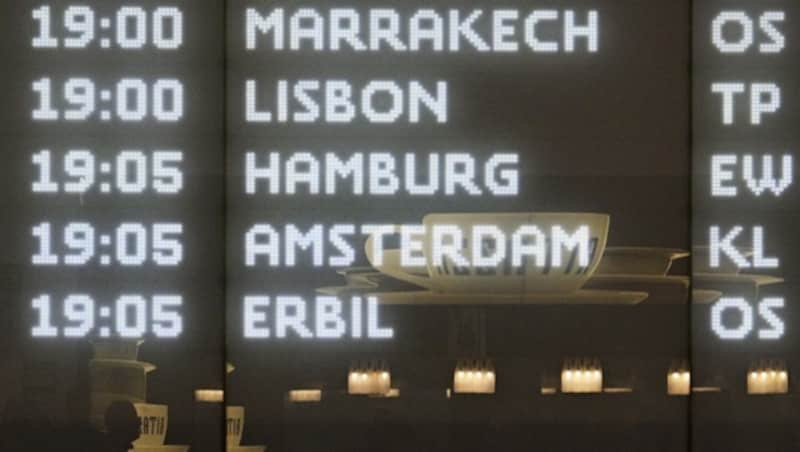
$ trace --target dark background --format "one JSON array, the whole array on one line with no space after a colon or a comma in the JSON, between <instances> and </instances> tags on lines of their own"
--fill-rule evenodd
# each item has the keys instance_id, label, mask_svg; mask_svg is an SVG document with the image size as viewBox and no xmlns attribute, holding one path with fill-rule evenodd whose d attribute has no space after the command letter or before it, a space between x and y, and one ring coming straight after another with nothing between
<instances>
[{"instance_id":1,"label":"dark background","mask_svg":"<svg viewBox=\"0 0 800 452\"><path fill-rule=\"evenodd\" d=\"M361 53L244 51L244 8L302 5L296 2L174 0L184 11L185 40L180 51L31 50L33 4L5 1L0 7L3 107L0 111L0 139L4 152L0 200L6 219L0 222L5 252L0 255L0 354L0 404L31 400L33 417L61 426L75 421L69 402L85 395L91 347L85 340L30 340L30 300L35 294L89 291L99 303L124 291L148 292L183 291L185 334L178 340L146 340L139 357L159 367L148 379L148 401L170 405L168 444L193 444L193 450L217 450L221 411L194 404L193 389L223 386L224 359L237 367L227 378L227 404L247 406L244 444L267 444L270 450L528 450L539 447L548 450L792 450L800 445L795 428L800 416L795 395L747 397L743 377L752 359L785 359L796 376L797 314L792 303L798 294L797 192L793 186L780 198L709 199L708 156L716 151L793 152L797 142L797 48L793 44L798 6L788 2L700 1L556 1L485 3L452 1L435 8L519 8L521 15L533 8L600 10L600 52L546 55L523 50L512 54ZM294 269L244 268L242 251L245 230L258 221L306 228L313 223L418 222L428 212L593 211L610 213L609 244L685 248L704 243L708 224L764 224L768 235L767 249L780 256L785 283L768 291L786 297L786 336L780 341L721 342L710 333L707 306L641 304L635 307L593 307L391 308L381 312L397 336L388 342L243 341L241 297L249 293L313 295L317 287L344 283L332 268L313 269L307 259ZM504 149L520 153L520 196L507 198L479 197L272 196L243 194L244 150L350 153L356 151L427 152L470 151L479 157ZM448 124L338 125L245 124L242 86L251 77L267 90L279 79L347 79L356 86L369 79L449 81ZM43 220L61 224L75 217L107 226L125 221L183 221L185 258L180 268L34 268L28 264L32 250L30 226ZM131 148L182 148L185 189L176 197L85 195L33 196L31 154L45 145L58 154L77 145L102 153ZM181 78L186 90L186 114L179 124L33 123L31 81L49 75L56 84L79 74L107 84L124 76ZM710 21L721 9L786 10L787 47L780 55L719 56L710 43ZM719 123L719 97L710 95L710 82L722 80L775 80L782 86L785 107L760 127L723 128ZM540 384L556 380L564 357L589 356L602 360L607 386L632 386L634 394L603 394L580 397L539 395ZM400 399L360 399L345 396L348 365L359 358L387 360ZM491 397L444 397L456 360L476 356L491 358L498 374L497 393ZM665 396L664 374L671 361L691 358L694 385L722 385L724 392L677 398ZM324 403L307 406L286 403L286 390L299 387L324 387ZM478 316L472 348L452 344L453 323ZM368 6L392 6L402 14L429 4L399 2ZM322 11L349 3L312 3ZM673 274L689 274L687 261L675 266ZM55 17L69 1L52 0ZM122 5L91 4L100 13ZM50 451L65 439L53 435ZM44 392L35 376L47 375ZM144 7L161 2L141 0Z\"/></svg>"}]
</instances>

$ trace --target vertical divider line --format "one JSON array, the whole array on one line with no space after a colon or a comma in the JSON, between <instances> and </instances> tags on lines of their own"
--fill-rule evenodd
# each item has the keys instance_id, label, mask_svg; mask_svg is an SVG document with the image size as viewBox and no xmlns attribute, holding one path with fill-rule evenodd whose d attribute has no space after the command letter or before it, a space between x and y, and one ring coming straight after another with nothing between
<instances>
[{"instance_id":1,"label":"vertical divider line","mask_svg":"<svg viewBox=\"0 0 800 452\"><path fill-rule=\"evenodd\" d=\"M222 242L222 304L220 308L222 332L222 361L221 366L223 395L221 415L221 451L227 451L227 416L228 382L227 378L228 348L228 264L228 182L229 177L228 156L228 38L229 9L228 0L220 0L222 11L221 38L222 46L221 50L222 90L220 98L222 105L222 148Z\"/></svg>"},{"instance_id":2,"label":"vertical divider line","mask_svg":"<svg viewBox=\"0 0 800 452\"><path fill-rule=\"evenodd\" d=\"M689 151L688 168L688 182L689 186L688 205L688 247L690 252L688 262L689 286L687 305L687 327L688 364L690 375L689 393L687 407L687 451L693 451L694 439L694 428L693 417L694 397L692 389L692 381L697 375L694 359L693 304L693 263L694 257L692 253L694 240L694 160L695 154L694 141L694 59L695 13L694 9L696 0L689 0L688 5L688 81L688 147Z\"/></svg>"}]
</instances>

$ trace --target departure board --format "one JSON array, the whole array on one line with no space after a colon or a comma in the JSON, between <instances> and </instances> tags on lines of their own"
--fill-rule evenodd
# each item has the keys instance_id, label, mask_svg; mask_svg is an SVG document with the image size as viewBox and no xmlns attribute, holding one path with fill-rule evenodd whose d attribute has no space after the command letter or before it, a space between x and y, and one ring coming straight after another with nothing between
<instances>
[{"instance_id":1,"label":"departure board","mask_svg":"<svg viewBox=\"0 0 800 452\"><path fill-rule=\"evenodd\" d=\"M4 89L0 128L6 159L2 166L4 252L1 258L0 450L328 451L333 450L794 450L800 446L798 396L800 248L793 232L800 217L796 187L799 4L785 0L659 0L417 1L144 0L118 1L43 0L0 5L0 80Z\"/></svg>"}]
</instances>

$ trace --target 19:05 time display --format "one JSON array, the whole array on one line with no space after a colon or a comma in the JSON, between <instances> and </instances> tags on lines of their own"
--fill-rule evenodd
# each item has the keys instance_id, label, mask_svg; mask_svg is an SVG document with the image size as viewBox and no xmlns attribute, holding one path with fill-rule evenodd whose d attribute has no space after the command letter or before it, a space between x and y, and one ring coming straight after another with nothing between
<instances>
[{"instance_id":1,"label":"19:05 time display","mask_svg":"<svg viewBox=\"0 0 800 452\"><path fill-rule=\"evenodd\" d=\"M183 175L180 165L184 159L182 151L166 150L158 150L148 153L138 150L124 150L106 159L96 156L94 152L84 149L75 149L66 151L63 156L55 155L50 150L44 149L33 154L32 162L36 168L36 176L31 185L33 193L51 194L55 193L80 194L95 190L103 194L117 193L130 194L140 194L151 191L156 194L177 194L183 189Z\"/></svg>"},{"instance_id":2,"label":"19:05 time display","mask_svg":"<svg viewBox=\"0 0 800 452\"><path fill-rule=\"evenodd\" d=\"M100 337L109 337L116 336L128 338L139 338L149 333L161 338L177 338L183 330L183 320L180 310L183 301L181 295L159 294L148 298L139 294L127 294L119 296L115 301L106 305L96 303L92 297L86 294L70 294L64 297L62 304L54 303L52 295L42 294L32 300L31 306L36 313L36 320L30 331L33 337L62 337L79 338L94 334ZM60 312L59 318L53 315L56 310Z\"/></svg>"},{"instance_id":3,"label":"19:05 time display","mask_svg":"<svg viewBox=\"0 0 800 452\"><path fill-rule=\"evenodd\" d=\"M149 226L138 223L123 223L116 227L113 233L97 233L94 226L87 222L70 222L63 227L62 240L57 240L52 223L42 222L32 228L32 234L37 243L36 247L37 251L32 257L32 264L39 266L50 266L62 264L69 266L87 265L98 260L101 266L107 266L114 263L124 266L140 266L150 263L160 266L178 266L183 258L183 245L180 240L183 230L182 223L156 223Z\"/></svg>"}]
</instances>

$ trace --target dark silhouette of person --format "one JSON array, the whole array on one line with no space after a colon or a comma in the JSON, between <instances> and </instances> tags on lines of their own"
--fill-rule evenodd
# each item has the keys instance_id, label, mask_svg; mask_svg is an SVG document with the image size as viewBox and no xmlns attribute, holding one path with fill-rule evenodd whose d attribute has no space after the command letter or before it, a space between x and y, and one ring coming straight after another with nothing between
<instances>
[{"instance_id":1,"label":"dark silhouette of person","mask_svg":"<svg viewBox=\"0 0 800 452\"><path fill-rule=\"evenodd\" d=\"M78 385L67 393L66 404L69 419L67 423L63 425L59 436L62 440L64 445L63 452L105 452L105 435L98 429L90 423L88 417L90 406L88 392L88 387Z\"/></svg>"},{"instance_id":2,"label":"dark silhouette of person","mask_svg":"<svg viewBox=\"0 0 800 452\"><path fill-rule=\"evenodd\" d=\"M106 430L107 448L108 452L126 452L134 447L130 444L139 437L140 431L141 423L134 406L130 401L124 400L118 400L111 403L106 410L104 420Z\"/></svg>"}]
</instances>

